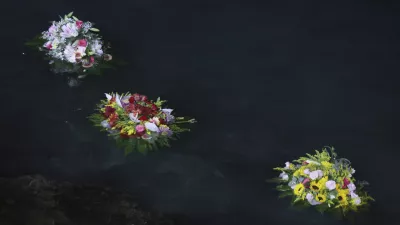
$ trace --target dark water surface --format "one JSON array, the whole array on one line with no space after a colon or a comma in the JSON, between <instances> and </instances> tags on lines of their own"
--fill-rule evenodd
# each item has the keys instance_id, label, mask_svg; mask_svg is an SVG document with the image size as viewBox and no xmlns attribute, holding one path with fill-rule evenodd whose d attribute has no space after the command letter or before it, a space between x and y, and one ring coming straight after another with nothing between
<instances>
[{"instance_id":1,"label":"dark water surface","mask_svg":"<svg viewBox=\"0 0 400 225\"><path fill-rule=\"evenodd\" d=\"M369 214L357 216L357 224L396 224L395 213L400 212L398 163L399 151L396 140L399 118L398 60L400 47L399 8L393 1L364 1L356 4L345 1L209 1L157 0L71 1L43 0L8 3L2 11L5 17L1 37L6 51L2 54L3 71L0 86L3 99L1 110L2 143L0 158L1 175L10 176L39 173L54 179L106 185L128 191L141 199L141 203L165 213L188 218L183 224L224 225L310 224L351 224L328 216L321 216L312 210L296 211L288 207L288 200L279 200L272 186L263 181L277 175L270 169L326 145L334 145L341 156L350 159L357 171L356 178L372 183L371 193L377 200ZM199 121L190 133L186 134L169 149L144 156L134 154L125 159L119 149L85 119L105 93L110 91L143 93L154 99L161 95L178 114L193 116ZM47 28L47 22L71 11L81 19L95 22L105 38L113 43L114 56L123 58L131 64L114 72L110 71L101 77L87 77L79 88L69 88L64 77L51 74L45 62L33 56L23 45L24 41Z\"/></svg>"}]
</instances>

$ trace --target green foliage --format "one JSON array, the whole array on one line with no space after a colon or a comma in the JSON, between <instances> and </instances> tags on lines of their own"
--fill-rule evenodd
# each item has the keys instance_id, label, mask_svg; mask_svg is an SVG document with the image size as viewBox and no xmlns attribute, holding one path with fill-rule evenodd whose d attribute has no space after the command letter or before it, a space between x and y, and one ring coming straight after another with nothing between
<instances>
[{"instance_id":1,"label":"green foliage","mask_svg":"<svg viewBox=\"0 0 400 225\"><path fill-rule=\"evenodd\" d=\"M25 45L36 50L37 48L41 47L45 44L45 40L43 38L42 40L42 35L40 34L36 36L32 39L26 42L25 41Z\"/></svg>"}]
</instances>

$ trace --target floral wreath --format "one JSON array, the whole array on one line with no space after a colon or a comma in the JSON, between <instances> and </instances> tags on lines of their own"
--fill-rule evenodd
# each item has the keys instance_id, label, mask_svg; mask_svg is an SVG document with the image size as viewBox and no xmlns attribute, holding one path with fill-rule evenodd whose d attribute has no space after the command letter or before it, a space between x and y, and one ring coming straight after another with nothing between
<instances>
[{"instance_id":1,"label":"floral wreath","mask_svg":"<svg viewBox=\"0 0 400 225\"><path fill-rule=\"evenodd\" d=\"M357 182L353 176L355 169L350 166L350 161L346 159L338 159L333 147L326 147L320 152L316 150L316 154L312 155L308 153L306 157L301 157L291 163L286 161L285 167L278 167L273 169L281 172L278 178L273 180L278 183L277 190L282 192L280 197L284 197L288 196L292 197L292 205L313 206L320 212L331 211L339 212L343 215L350 211L358 211L366 208L373 199L363 189L367 182Z\"/></svg>"},{"instance_id":2,"label":"floral wreath","mask_svg":"<svg viewBox=\"0 0 400 225\"><path fill-rule=\"evenodd\" d=\"M94 124L103 130L109 132L109 136L115 138L119 146L125 148L125 154L128 154L135 150L144 153L148 150L152 150L160 147L169 146L169 139L175 139L179 133L191 130L180 126L185 123L195 123L196 119L189 119L182 117L176 117L172 115L173 109L165 108L161 107L166 101L158 99L155 101L151 101L145 95L127 93L119 95L118 93L105 94L106 99L101 101L97 108L97 112L88 117Z\"/></svg>"},{"instance_id":3,"label":"floral wreath","mask_svg":"<svg viewBox=\"0 0 400 225\"><path fill-rule=\"evenodd\" d=\"M84 76L88 74L101 74L103 69L108 68L112 68L110 61L112 58L111 54L106 53L110 47L110 45L105 45L101 37L98 33L99 29L93 27L94 24L88 21L84 22L73 16L73 11L64 17L60 17L59 21L53 21L50 27L39 35L33 40L26 43L26 45L37 48L41 51L45 52L46 58L51 66L51 70L55 73L77 73L81 76Z\"/></svg>"}]
</instances>

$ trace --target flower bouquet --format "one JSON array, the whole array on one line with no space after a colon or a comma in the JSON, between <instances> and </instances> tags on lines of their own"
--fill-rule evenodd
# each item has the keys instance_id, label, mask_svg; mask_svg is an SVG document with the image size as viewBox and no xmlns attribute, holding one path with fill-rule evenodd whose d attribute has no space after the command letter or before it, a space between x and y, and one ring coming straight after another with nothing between
<instances>
[{"instance_id":1,"label":"flower bouquet","mask_svg":"<svg viewBox=\"0 0 400 225\"><path fill-rule=\"evenodd\" d=\"M161 108L166 101L158 99L155 102L150 100L144 95L125 93L127 94L110 93L112 94L105 94L106 98L98 106L98 112L88 117L97 126L101 127L102 130L109 132L109 136L115 139L120 147L124 148L126 155L135 150L144 153L148 150L152 150L160 147L169 146L169 140L177 138L177 134L190 130L180 126L185 123L196 123L195 119L189 119L182 117L174 117L172 114L173 109Z\"/></svg>"},{"instance_id":2,"label":"flower bouquet","mask_svg":"<svg viewBox=\"0 0 400 225\"><path fill-rule=\"evenodd\" d=\"M62 18L60 16L60 21L56 22L54 20L48 30L43 32L33 40L26 43L26 45L36 48L46 53L46 58L51 66L52 73L77 73L81 79L82 78L89 74L101 74L103 69L108 68L112 68L109 61L112 60L112 56L106 53L110 46L111 45L104 45L102 38L98 35L99 30L93 27L93 23L86 21L85 23L74 16L72 16L72 12Z\"/></svg>"},{"instance_id":3,"label":"flower bouquet","mask_svg":"<svg viewBox=\"0 0 400 225\"><path fill-rule=\"evenodd\" d=\"M350 162L346 159L336 159L337 155L332 147L328 147L330 152L326 148L322 148L322 152L316 151L316 155L306 154L306 157L301 157L292 163L286 162L285 167L279 167L273 169L282 172L276 180L279 184L276 189L282 192L281 197L291 196L293 205L308 206L314 206L319 212L332 211L340 212L343 216L349 211L357 211L368 206L370 200L374 200L362 189L368 182L357 182L353 176L355 170L350 166Z\"/></svg>"}]
</instances>

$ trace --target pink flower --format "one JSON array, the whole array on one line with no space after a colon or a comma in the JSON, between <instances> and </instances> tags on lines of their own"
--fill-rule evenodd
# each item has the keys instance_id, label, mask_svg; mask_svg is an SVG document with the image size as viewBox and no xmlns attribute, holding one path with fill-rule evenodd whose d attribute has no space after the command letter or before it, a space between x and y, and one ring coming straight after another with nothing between
<instances>
[{"instance_id":1,"label":"pink flower","mask_svg":"<svg viewBox=\"0 0 400 225\"><path fill-rule=\"evenodd\" d=\"M347 186L351 183L349 179L345 178L343 180L343 184L342 189L347 188Z\"/></svg>"},{"instance_id":2,"label":"pink flower","mask_svg":"<svg viewBox=\"0 0 400 225\"><path fill-rule=\"evenodd\" d=\"M78 41L78 45L82 47L86 47L87 45L87 41L84 39L82 39Z\"/></svg>"},{"instance_id":3,"label":"pink flower","mask_svg":"<svg viewBox=\"0 0 400 225\"><path fill-rule=\"evenodd\" d=\"M302 183L303 185L311 181L310 180L309 178L305 178Z\"/></svg>"},{"instance_id":4,"label":"pink flower","mask_svg":"<svg viewBox=\"0 0 400 225\"><path fill-rule=\"evenodd\" d=\"M144 132L145 128L143 125L138 125L136 126L136 130L139 134L140 133Z\"/></svg>"},{"instance_id":5,"label":"pink flower","mask_svg":"<svg viewBox=\"0 0 400 225\"><path fill-rule=\"evenodd\" d=\"M77 22L76 20L76 25L78 28L78 29L82 27L83 21L78 20Z\"/></svg>"},{"instance_id":6,"label":"pink flower","mask_svg":"<svg viewBox=\"0 0 400 225\"><path fill-rule=\"evenodd\" d=\"M94 56L91 56L90 58L90 62L91 64L94 63L95 59L94 60Z\"/></svg>"},{"instance_id":7,"label":"pink flower","mask_svg":"<svg viewBox=\"0 0 400 225\"><path fill-rule=\"evenodd\" d=\"M52 49L52 45L50 41L46 43L45 46L47 49Z\"/></svg>"},{"instance_id":8,"label":"pink flower","mask_svg":"<svg viewBox=\"0 0 400 225\"><path fill-rule=\"evenodd\" d=\"M52 35L56 33L57 29L57 27L53 24L54 25L50 26L49 30L48 28L49 33L53 34Z\"/></svg>"}]
</instances>

